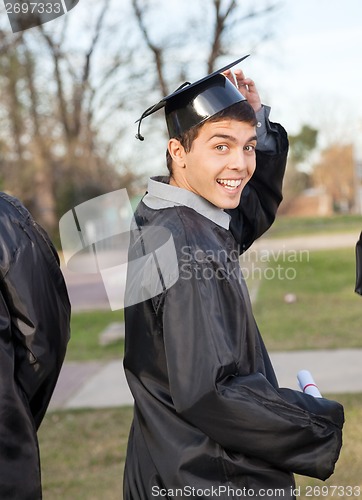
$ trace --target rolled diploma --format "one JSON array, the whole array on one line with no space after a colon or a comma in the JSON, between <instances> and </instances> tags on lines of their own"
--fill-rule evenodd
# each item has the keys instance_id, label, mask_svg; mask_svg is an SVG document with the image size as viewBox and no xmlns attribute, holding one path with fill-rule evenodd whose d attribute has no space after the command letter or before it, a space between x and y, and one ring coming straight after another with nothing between
<instances>
[{"instance_id":1,"label":"rolled diploma","mask_svg":"<svg viewBox=\"0 0 362 500\"><path fill-rule=\"evenodd\" d=\"M297 375L298 382L301 389L304 393L308 394L317 398L321 398L322 396L311 374L308 370L300 370Z\"/></svg>"}]
</instances>

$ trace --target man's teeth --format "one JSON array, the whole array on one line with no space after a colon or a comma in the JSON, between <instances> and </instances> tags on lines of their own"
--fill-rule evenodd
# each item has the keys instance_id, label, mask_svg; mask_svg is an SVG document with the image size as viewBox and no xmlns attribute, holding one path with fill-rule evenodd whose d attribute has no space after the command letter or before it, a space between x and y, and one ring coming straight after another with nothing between
<instances>
[{"instance_id":1,"label":"man's teeth","mask_svg":"<svg viewBox=\"0 0 362 500\"><path fill-rule=\"evenodd\" d=\"M241 180L235 180L221 179L217 179L217 182L225 187L230 188L235 188L237 187L241 184Z\"/></svg>"}]
</instances>

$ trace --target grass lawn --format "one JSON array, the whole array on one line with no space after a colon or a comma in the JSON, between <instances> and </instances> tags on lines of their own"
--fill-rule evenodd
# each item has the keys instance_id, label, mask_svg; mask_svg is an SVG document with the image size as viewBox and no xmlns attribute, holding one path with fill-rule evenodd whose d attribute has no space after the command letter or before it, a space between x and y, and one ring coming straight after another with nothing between
<instances>
[{"instance_id":1,"label":"grass lawn","mask_svg":"<svg viewBox=\"0 0 362 500\"><path fill-rule=\"evenodd\" d=\"M88 410L54 412L47 414L39 432L39 438L42 468L43 492L43 500L122 500L122 480L128 434L132 415L132 408L125 407L113 409Z\"/></svg>"},{"instance_id":2,"label":"grass lawn","mask_svg":"<svg viewBox=\"0 0 362 500\"><path fill-rule=\"evenodd\" d=\"M42 465L44 500L122 500L121 486L128 432L132 416L132 408L105 409L93 411L71 411L48 413L39 431L39 437ZM326 483L297 475L297 484L301 489L301 499L310 498L320 498L316 496L310 497L305 496L307 485L315 485L362 486L362 429L360 424L362 420L362 394L330 396L345 405L346 420L342 453L333 476ZM331 496L323 496L323 498L336 498Z\"/></svg>"},{"instance_id":3,"label":"grass lawn","mask_svg":"<svg viewBox=\"0 0 362 500\"><path fill-rule=\"evenodd\" d=\"M272 227L268 231L267 236L273 238L281 238L304 235L306 235L340 233L356 233L356 242L362 229L362 221L360 215L337 215L329 217L300 217L278 216Z\"/></svg>"},{"instance_id":4,"label":"grass lawn","mask_svg":"<svg viewBox=\"0 0 362 500\"><path fill-rule=\"evenodd\" d=\"M123 310L112 311L107 309L106 311L96 311L73 313L71 319L71 339L69 343L66 358L67 361L78 361L119 359L123 356L124 344L123 339L104 347L99 344L99 338L100 334L110 323L123 321Z\"/></svg>"},{"instance_id":5,"label":"grass lawn","mask_svg":"<svg viewBox=\"0 0 362 500\"><path fill-rule=\"evenodd\" d=\"M344 250L316 251L303 254L295 261L289 262L287 258L281 258L275 262L268 262L264 271L266 278L262 279L254 309L254 314L268 349L277 350L362 347L361 325L362 309L362 298L354 292L355 272L355 257L353 248ZM284 299L286 294L294 294L297 302L287 303Z\"/></svg>"}]
</instances>

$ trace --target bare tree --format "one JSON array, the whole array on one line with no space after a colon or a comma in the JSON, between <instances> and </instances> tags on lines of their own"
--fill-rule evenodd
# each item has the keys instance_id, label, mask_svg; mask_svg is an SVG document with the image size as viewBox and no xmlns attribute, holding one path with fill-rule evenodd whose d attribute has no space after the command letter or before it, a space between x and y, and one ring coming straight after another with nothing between
<instances>
[{"instance_id":1,"label":"bare tree","mask_svg":"<svg viewBox=\"0 0 362 500\"><path fill-rule=\"evenodd\" d=\"M82 127L86 128L90 125L87 121L90 117L89 113L85 113L85 106L87 95L90 89L90 74L93 55L99 42L105 15L109 7L109 0L104 0L103 4L96 21L93 35L89 46L85 51L82 57L83 61L78 64L79 68L78 74L71 75L71 92L66 94L64 90L65 82L64 83L65 76L62 67L63 61L69 68L69 54L62 48L63 34L61 34L58 41L41 26L40 31L50 51L54 69L54 74L57 90L57 105L59 112L59 117L63 130L64 138L67 148L67 161L69 168L76 161L77 155L77 149L80 145L82 137Z\"/></svg>"},{"instance_id":2,"label":"bare tree","mask_svg":"<svg viewBox=\"0 0 362 500\"><path fill-rule=\"evenodd\" d=\"M78 203L105 190L114 189L118 186L122 177L110 159L111 147L102 136L99 115L94 104L101 94L107 94L107 86L114 75L122 66L123 60L116 56L97 81L92 80L92 67L102 36L105 32L105 18L109 8L110 0L103 0L101 7L97 12L88 46L81 51L70 51L67 42L67 17L60 32L49 30L44 26L23 33L16 37L16 43L11 44L8 39L0 34L0 64L3 68L1 79L4 88L3 99L6 106L6 114L3 118L7 124L6 131L1 134L3 141L10 149L1 166L5 187L23 200L42 224L52 233L57 227L57 221L63 210L68 209L67 204ZM133 178L128 171L123 171L123 181L129 184ZM42 75L43 66L47 68L47 78ZM52 64L53 79L49 72ZM115 109L121 106L120 101Z\"/></svg>"}]
</instances>

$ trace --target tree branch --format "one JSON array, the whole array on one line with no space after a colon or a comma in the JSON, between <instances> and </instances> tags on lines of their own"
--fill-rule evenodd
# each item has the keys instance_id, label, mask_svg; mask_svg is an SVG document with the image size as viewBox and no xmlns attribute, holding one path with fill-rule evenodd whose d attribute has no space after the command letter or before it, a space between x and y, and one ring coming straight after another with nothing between
<instances>
[{"instance_id":1,"label":"tree branch","mask_svg":"<svg viewBox=\"0 0 362 500\"><path fill-rule=\"evenodd\" d=\"M71 138L71 125L70 125L66 99L64 94L63 85L60 68L60 63L62 56L59 49L59 45L55 43L49 34L45 32L43 26L39 26L39 30L47 44L52 56L54 65L54 70L55 78L57 86L57 94L59 109L63 127L67 141L69 142Z\"/></svg>"},{"instance_id":2,"label":"tree branch","mask_svg":"<svg viewBox=\"0 0 362 500\"><path fill-rule=\"evenodd\" d=\"M164 76L163 52L162 48L153 44L149 36L147 29L145 25L142 11L138 3L138 0L132 0L132 4L139 27L147 45L153 54L156 65L158 80L161 90L161 91L164 96L168 94L168 88Z\"/></svg>"},{"instance_id":3,"label":"tree branch","mask_svg":"<svg viewBox=\"0 0 362 500\"><path fill-rule=\"evenodd\" d=\"M74 94L74 106L73 119L74 123L73 134L76 138L79 135L81 127L82 107L84 100L86 90L88 85L91 65L91 59L101 35L103 22L104 22L105 15L109 7L110 0L105 0L96 23L94 34L89 48L86 54L82 72L81 83L75 85Z\"/></svg>"},{"instance_id":4,"label":"tree branch","mask_svg":"<svg viewBox=\"0 0 362 500\"><path fill-rule=\"evenodd\" d=\"M236 0L231 0L224 13L221 13L221 0L214 0L213 4L215 12L215 22L213 36L210 53L208 58L207 67L208 73L213 73L216 59L223 53L222 38L224 32L226 28L227 20L236 7Z\"/></svg>"}]
</instances>

